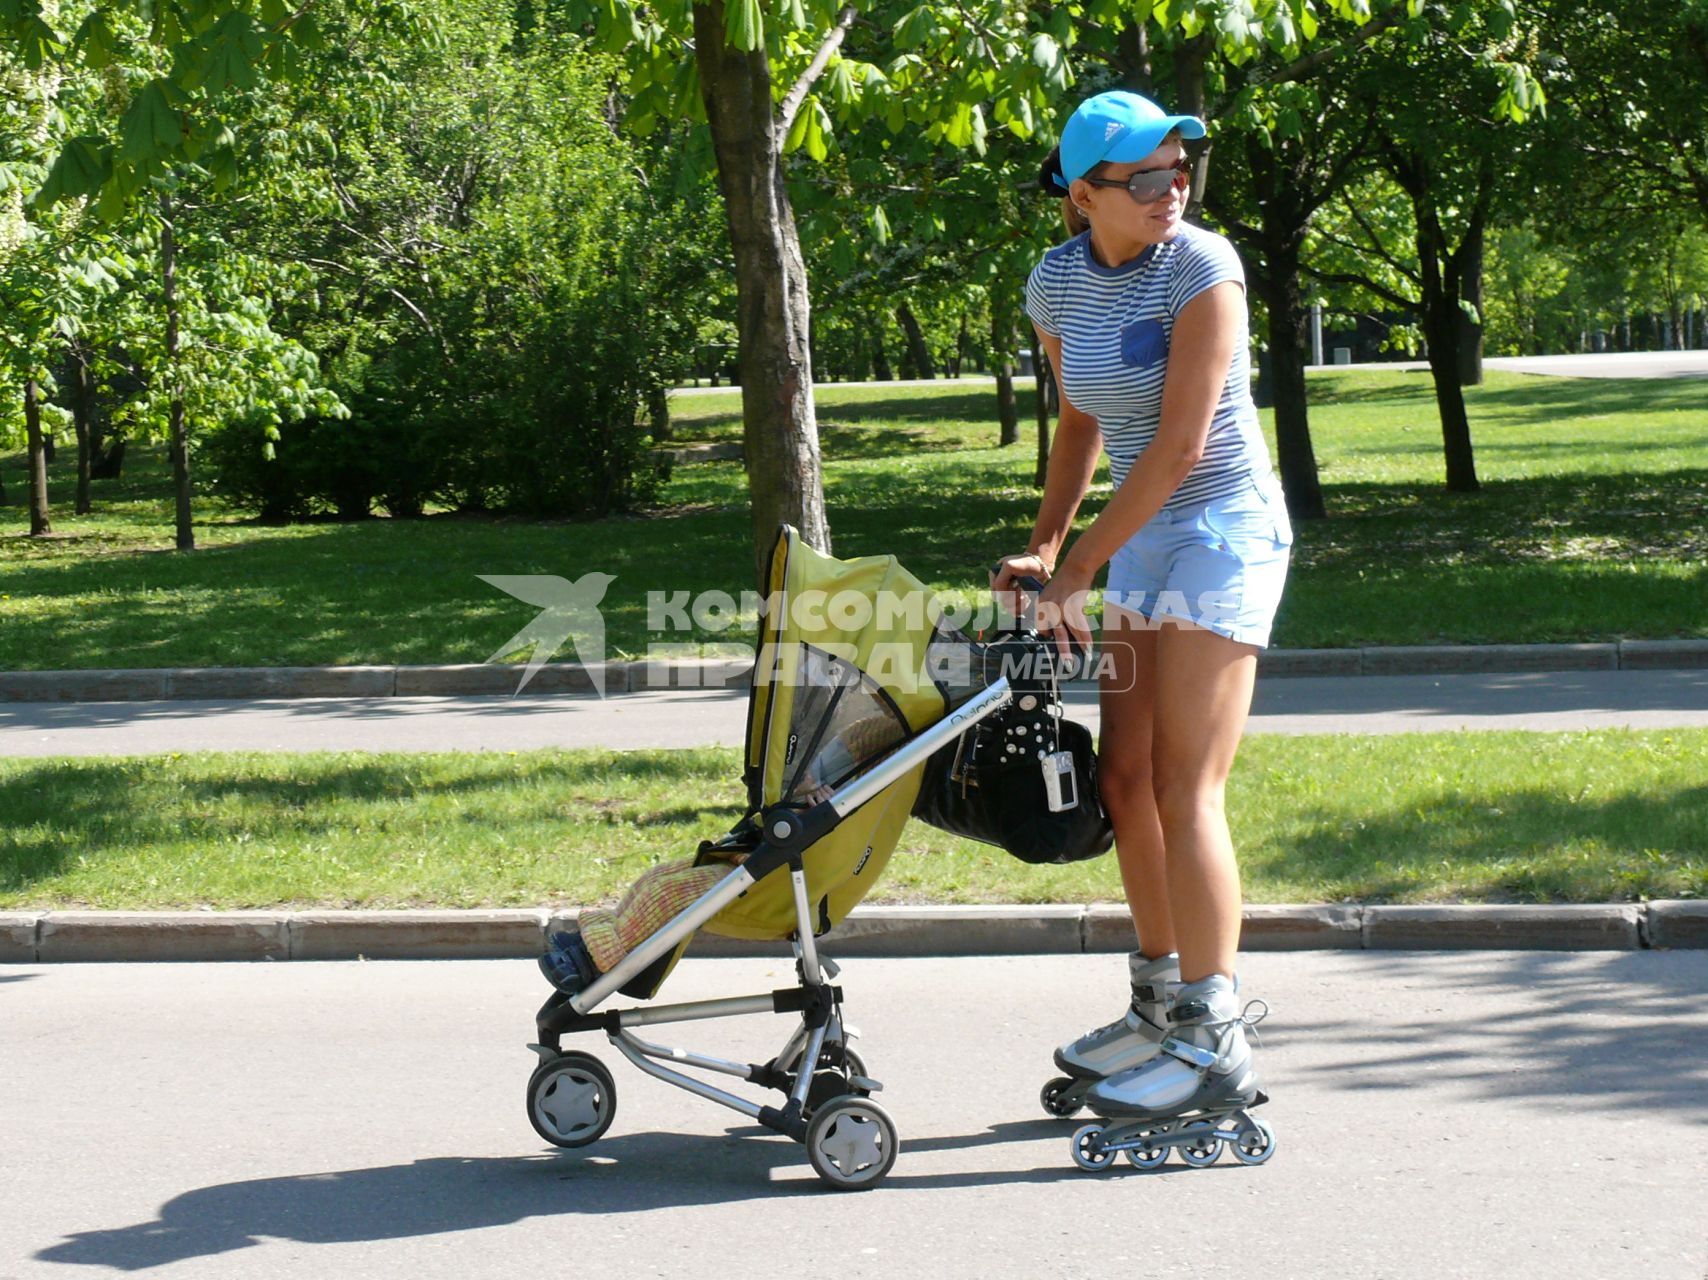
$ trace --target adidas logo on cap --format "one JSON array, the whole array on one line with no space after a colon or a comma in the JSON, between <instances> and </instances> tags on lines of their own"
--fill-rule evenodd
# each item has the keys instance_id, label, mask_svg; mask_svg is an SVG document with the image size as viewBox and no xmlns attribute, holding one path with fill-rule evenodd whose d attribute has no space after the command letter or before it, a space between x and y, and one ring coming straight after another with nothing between
<instances>
[{"instance_id":1,"label":"adidas logo on cap","mask_svg":"<svg viewBox=\"0 0 1708 1280\"><path fill-rule=\"evenodd\" d=\"M1108 121L1105 126L1105 131L1103 141L1107 143L1116 136L1125 131L1125 126L1121 123L1117 121Z\"/></svg>"}]
</instances>

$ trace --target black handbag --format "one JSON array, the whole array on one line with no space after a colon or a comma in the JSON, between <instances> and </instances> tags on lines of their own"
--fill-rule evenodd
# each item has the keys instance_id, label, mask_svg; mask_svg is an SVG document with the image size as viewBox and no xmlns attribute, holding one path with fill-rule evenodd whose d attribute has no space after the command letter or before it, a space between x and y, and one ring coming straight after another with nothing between
<instances>
[{"instance_id":1,"label":"black handbag","mask_svg":"<svg viewBox=\"0 0 1708 1280\"><path fill-rule=\"evenodd\" d=\"M1019 860L1035 865L1071 863L1097 857L1112 848L1115 837L1098 790L1097 764L1092 735L1083 725L1059 716L1007 709L988 718L933 754L927 761L912 815L942 830L1000 847ZM1052 812L1044 763L1059 752L1070 758L1073 805ZM1063 767L1056 785L1060 795L1068 795L1068 774Z\"/></svg>"}]
</instances>

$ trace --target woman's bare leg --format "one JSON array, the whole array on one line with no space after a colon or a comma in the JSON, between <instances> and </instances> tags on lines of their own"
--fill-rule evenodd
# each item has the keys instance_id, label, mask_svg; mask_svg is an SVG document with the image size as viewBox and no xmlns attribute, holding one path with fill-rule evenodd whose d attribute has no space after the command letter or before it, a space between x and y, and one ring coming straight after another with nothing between
<instances>
[{"instance_id":1,"label":"woman's bare leg","mask_svg":"<svg viewBox=\"0 0 1708 1280\"><path fill-rule=\"evenodd\" d=\"M1241 924L1241 884L1224 810L1225 785L1249 714L1259 650L1200 628L1169 623L1156 632L1156 683L1151 740L1152 785L1166 854L1166 880L1183 981L1189 983L1217 973L1233 977Z\"/></svg>"},{"instance_id":2,"label":"woman's bare leg","mask_svg":"<svg viewBox=\"0 0 1708 1280\"><path fill-rule=\"evenodd\" d=\"M1152 777L1152 711L1156 690L1158 632L1137 615L1117 607L1106 607L1102 639L1107 666L1100 688L1099 788L1116 835L1116 854L1142 952L1153 959L1176 950L1174 921L1171 915L1163 833L1154 796Z\"/></svg>"}]
</instances>

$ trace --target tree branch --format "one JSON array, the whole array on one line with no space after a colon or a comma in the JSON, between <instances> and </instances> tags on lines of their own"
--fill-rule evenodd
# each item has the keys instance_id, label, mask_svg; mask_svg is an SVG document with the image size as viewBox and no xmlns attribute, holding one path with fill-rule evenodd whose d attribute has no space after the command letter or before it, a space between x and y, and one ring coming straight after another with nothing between
<instances>
[{"instance_id":1,"label":"tree branch","mask_svg":"<svg viewBox=\"0 0 1708 1280\"><path fill-rule=\"evenodd\" d=\"M1396 271L1415 281L1416 276L1385 250L1378 234L1360 212L1352 201L1346 199L1345 204L1349 214L1370 242L1372 252Z\"/></svg>"},{"instance_id":2,"label":"tree branch","mask_svg":"<svg viewBox=\"0 0 1708 1280\"><path fill-rule=\"evenodd\" d=\"M1343 54L1360 48L1397 23L1404 14L1404 3L1397 3L1387 13L1366 23L1353 37L1299 58L1294 62L1267 75L1260 74L1239 83L1232 94L1224 95L1217 103L1213 115L1222 115L1230 98L1247 88L1260 88L1268 85L1296 82L1310 78L1329 62Z\"/></svg>"},{"instance_id":3,"label":"tree branch","mask_svg":"<svg viewBox=\"0 0 1708 1280\"><path fill-rule=\"evenodd\" d=\"M792 86L781 105L775 131L779 147L787 137L806 95L822 74L832 55L838 50L855 18L857 9L849 4L842 11L835 26L818 49L812 61Z\"/></svg>"},{"instance_id":4,"label":"tree branch","mask_svg":"<svg viewBox=\"0 0 1708 1280\"><path fill-rule=\"evenodd\" d=\"M1321 271L1304 263L1302 269L1313 278L1326 283L1344 284L1363 288L1405 310L1415 312L1421 304L1415 299L1406 298L1363 276L1352 274Z\"/></svg>"},{"instance_id":5,"label":"tree branch","mask_svg":"<svg viewBox=\"0 0 1708 1280\"><path fill-rule=\"evenodd\" d=\"M1362 135L1333 163L1319 185L1320 198L1311 205L1312 211L1326 202L1342 189L1353 166L1362 159L1371 139L1373 128L1367 126Z\"/></svg>"}]
</instances>

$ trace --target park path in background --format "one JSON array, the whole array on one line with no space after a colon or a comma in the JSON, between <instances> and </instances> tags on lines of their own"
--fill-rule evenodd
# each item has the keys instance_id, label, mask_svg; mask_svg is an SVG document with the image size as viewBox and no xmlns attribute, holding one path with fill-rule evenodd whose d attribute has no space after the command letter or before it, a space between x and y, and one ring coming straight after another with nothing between
<instances>
[{"instance_id":1,"label":"park path in background","mask_svg":"<svg viewBox=\"0 0 1708 1280\"><path fill-rule=\"evenodd\" d=\"M1487 369L1546 376L1589 378L1647 378L1708 377L1708 350L1616 353L1485 358L1484 364ZM959 379L913 380L894 380L886 382L823 382L815 384L815 390L849 387L902 388L995 383L992 375L967 375ZM1356 369L1395 371L1424 371L1430 367L1422 360L1344 365L1307 365L1309 371ZM676 387L673 395L736 394L740 387Z\"/></svg>"},{"instance_id":2,"label":"park path in background","mask_svg":"<svg viewBox=\"0 0 1708 1280\"><path fill-rule=\"evenodd\" d=\"M1234 1164L1082 1173L1068 1159L1073 1122L1045 1118L1036 1099L1056 1044L1119 1010L1127 990L1124 955L848 959L839 978L862 1053L900 1130L900 1158L883 1186L854 1195L823 1191L796 1144L635 1071L595 1034L564 1043L596 1052L617 1077L615 1124L596 1145L559 1153L535 1137L524 1112L534 1014L546 990L531 960L22 966L0 969L7 1033L0 1037L0 1124L10 1155L0 1166L0 1274L12 1280L126 1274L169 1280L322 1276L417 1280L506 1275L797 1277L825 1272L842 1280L1036 1280L1102 1276L1552 1280L1600 1275L1699 1280L1708 1272L1708 1004L1708 953L1255 953L1242 956L1242 992L1270 1003L1258 1055L1277 1152L1259 1169ZM663 990L670 1001L745 995L789 982L785 963L689 956ZM756 1016L649 1030L655 1041L760 1062L782 1046L787 1018Z\"/></svg>"},{"instance_id":3,"label":"park path in background","mask_svg":"<svg viewBox=\"0 0 1708 1280\"><path fill-rule=\"evenodd\" d=\"M480 751L599 747L633 749L740 745L745 732L746 690L659 690L600 699L589 696L313 698L242 701L143 701L96 703L0 703L0 757L138 755L178 751ZM1660 729L1708 726L1708 670L1546 672L1460 675L1272 678L1258 681L1251 733L1387 733L1509 729L1556 731L1602 728ZM1065 698L1071 717L1098 728L1097 696L1090 689L1071 689Z\"/></svg>"}]
</instances>

